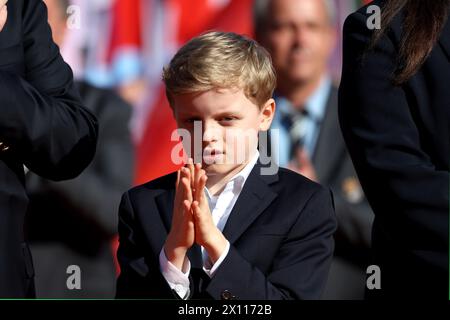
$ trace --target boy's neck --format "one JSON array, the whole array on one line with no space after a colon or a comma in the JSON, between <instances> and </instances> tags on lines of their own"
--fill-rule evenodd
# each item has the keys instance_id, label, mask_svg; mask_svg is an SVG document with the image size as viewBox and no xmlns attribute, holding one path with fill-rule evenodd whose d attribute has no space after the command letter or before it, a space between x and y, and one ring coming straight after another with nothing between
<instances>
[{"instance_id":1,"label":"boy's neck","mask_svg":"<svg viewBox=\"0 0 450 320\"><path fill-rule=\"evenodd\" d=\"M220 174L208 175L208 179L206 183L206 187L212 196L216 196L220 194L223 190L226 185L230 180L230 179L241 171L248 163L248 162L244 163L225 174Z\"/></svg>"},{"instance_id":2,"label":"boy's neck","mask_svg":"<svg viewBox=\"0 0 450 320\"><path fill-rule=\"evenodd\" d=\"M223 190L228 182L236 175L240 172L253 160L256 155L254 155L245 162L226 173L220 174L208 175L208 179L206 183L206 187L212 196L216 196L220 194Z\"/></svg>"}]
</instances>

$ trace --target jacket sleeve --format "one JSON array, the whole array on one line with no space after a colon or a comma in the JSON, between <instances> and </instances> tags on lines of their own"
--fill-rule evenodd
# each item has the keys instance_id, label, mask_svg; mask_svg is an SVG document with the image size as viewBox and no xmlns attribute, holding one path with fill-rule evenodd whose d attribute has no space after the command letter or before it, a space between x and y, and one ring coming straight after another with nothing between
<instances>
[{"instance_id":1,"label":"jacket sleeve","mask_svg":"<svg viewBox=\"0 0 450 320\"><path fill-rule=\"evenodd\" d=\"M322 188L311 196L307 203L302 209L296 222L283 242L274 260L271 272L266 275L244 258L232 244L229 253L216 272L206 290L215 299L221 299L225 291L235 299L279 300L283 299L319 299L321 295L327 279L334 248L333 234L336 229L336 223L332 197L328 189Z\"/></svg>"},{"instance_id":2,"label":"jacket sleeve","mask_svg":"<svg viewBox=\"0 0 450 320\"><path fill-rule=\"evenodd\" d=\"M145 253L144 243L142 234L138 229L138 225L135 220L132 206L128 192L123 195L120 206L119 213L119 246L117 256L121 271L117 281L116 298L142 298L165 299L180 299L172 290L160 271L158 257L149 257L150 252Z\"/></svg>"},{"instance_id":3,"label":"jacket sleeve","mask_svg":"<svg viewBox=\"0 0 450 320\"><path fill-rule=\"evenodd\" d=\"M117 234L118 218L117 213L121 196L132 185L133 171L133 148L128 125L131 112L130 106L112 93L108 91L101 94L101 98L95 102L103 105L103 111L95 113L99 120L99 126L98 145L96 154L92 162L77 178L65 181L54 182L43 179L30 173L27 178L28 193L34 197L44 196L45 198L54 197L60 199L65 212L60 214L69 214L74 211L83 217L106 237Z\"/></svg>"},{"instance_id":4,"label":"jacket sleeve","mask_svg":"<svg viewBox=\"0 0 450 320\"><path fill-rule=\"evenodd\" d=\"M373 49L367 50L373 34L366 26L366 17L358 12L348 17L344 26L344 50L343 73L339 96L339 117L343 134L365 192L379 221L383 221L384 232L411 246L421 239L428 239L444 249L448 246L449 182L449 170L439 170L432 162L423 145L416 120L416 116L412 110L414 102L407 93L408 85L396 86L392 84L392 76L396 68L397 63L399 37L391 26Z\"/></svg>"},{"instance_id":5,"label":"jacket sleeve","mask_svg":"<svg viewBox=\"0 0 450 320\"><path fill-rule=\"evenodd\" d=\"M22 10L22 45L24 52L24 74L20 75L6 70L0 70L0 103L2 111L0 119L0 141L9 147L9 152L33 171L44 177L55 180L61 180L75 177L89 164L95 152L97 131L97 125L95 117L82 106L79 96L74 87L71 69L63 60L59 53L58 47L53 43L50 29L47 23L47 12L43 1L33 0L22 2L23 9L15 3L10 5L12 10Z\"/></svg>"}]
</instances>

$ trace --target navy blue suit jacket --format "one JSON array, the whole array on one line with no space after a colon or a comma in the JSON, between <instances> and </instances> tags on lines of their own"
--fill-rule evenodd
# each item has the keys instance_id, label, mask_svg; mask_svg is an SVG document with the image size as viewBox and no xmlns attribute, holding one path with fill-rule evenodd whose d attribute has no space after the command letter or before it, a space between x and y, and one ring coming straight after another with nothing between
<instances>
[{"instance_id":1,"label":"navy blue suit jacket","mask_svg":"<svg viewBox=\"0 0 450 320\"><path fill-rule=\"evenodd\" d=\"M319 298L326 282L334 247L333 234L337 230L331 191L289 170L280 168L277 174L265 176L260 173L261 165L257 163L248 178L226 224L223 232L231 245L229 253L211 280L203 270L200 247L196 244L189 250L188 255L192 267L190 276L191 290L191 298L214 299L315 299ZM170 229L175 190L176 172L133 189L124 194L121 205L119 226L120 242L118 255L121 271L117 285L117 298L135 297L140 298L176 298L160 272L158 257Z\"/></svg>"}]
</instances>

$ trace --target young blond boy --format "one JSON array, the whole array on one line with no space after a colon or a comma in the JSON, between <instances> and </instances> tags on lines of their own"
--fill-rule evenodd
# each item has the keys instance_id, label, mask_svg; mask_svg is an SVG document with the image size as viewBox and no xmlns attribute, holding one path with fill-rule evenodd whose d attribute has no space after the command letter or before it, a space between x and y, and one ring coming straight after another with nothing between
<instances>
[{"instance_id":1,"label":"young blond boy","mask_svg":"<svg viewBox=\"0 0 450 320\"><path fill-rule=\"evenodd\" d=\"M330 191L294 172L280 168L271 174L265 174L258 148L258 134L269 130L275 109L275 103L272 97L276 82L270 57L266 51L254 41L234 33L210 32L193 39L180 49L163 73L168 98L179 129L187 135L180 134L183 138L183 146L190 157L186 165L178 171L128 191L122 198L119 227L120 243L118 254L121 271L117 285L117 298L238 299L318 299L326 281L334 246L333 236L336 226L332 199ZM200 126L201 131L200 140L196 131Z\"/></svg>"}]
</instances>

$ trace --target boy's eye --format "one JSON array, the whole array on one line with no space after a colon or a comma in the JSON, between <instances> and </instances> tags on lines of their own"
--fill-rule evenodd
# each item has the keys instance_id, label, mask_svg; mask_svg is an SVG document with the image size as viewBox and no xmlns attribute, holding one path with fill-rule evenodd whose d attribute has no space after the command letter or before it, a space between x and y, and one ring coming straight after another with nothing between
<instances>
[{"instance_id":1,"label":"boy's eye","mask_svg":"<svg viewBox=\"0 0 450 320\"><path fill-rule=\"evenodd\" d=\"M234 120L237 120L235 119L237 118L233 117L229 116L231 117L224 117L219 120L222 122L230 122Z\"/></svg>"}]
</instances>

